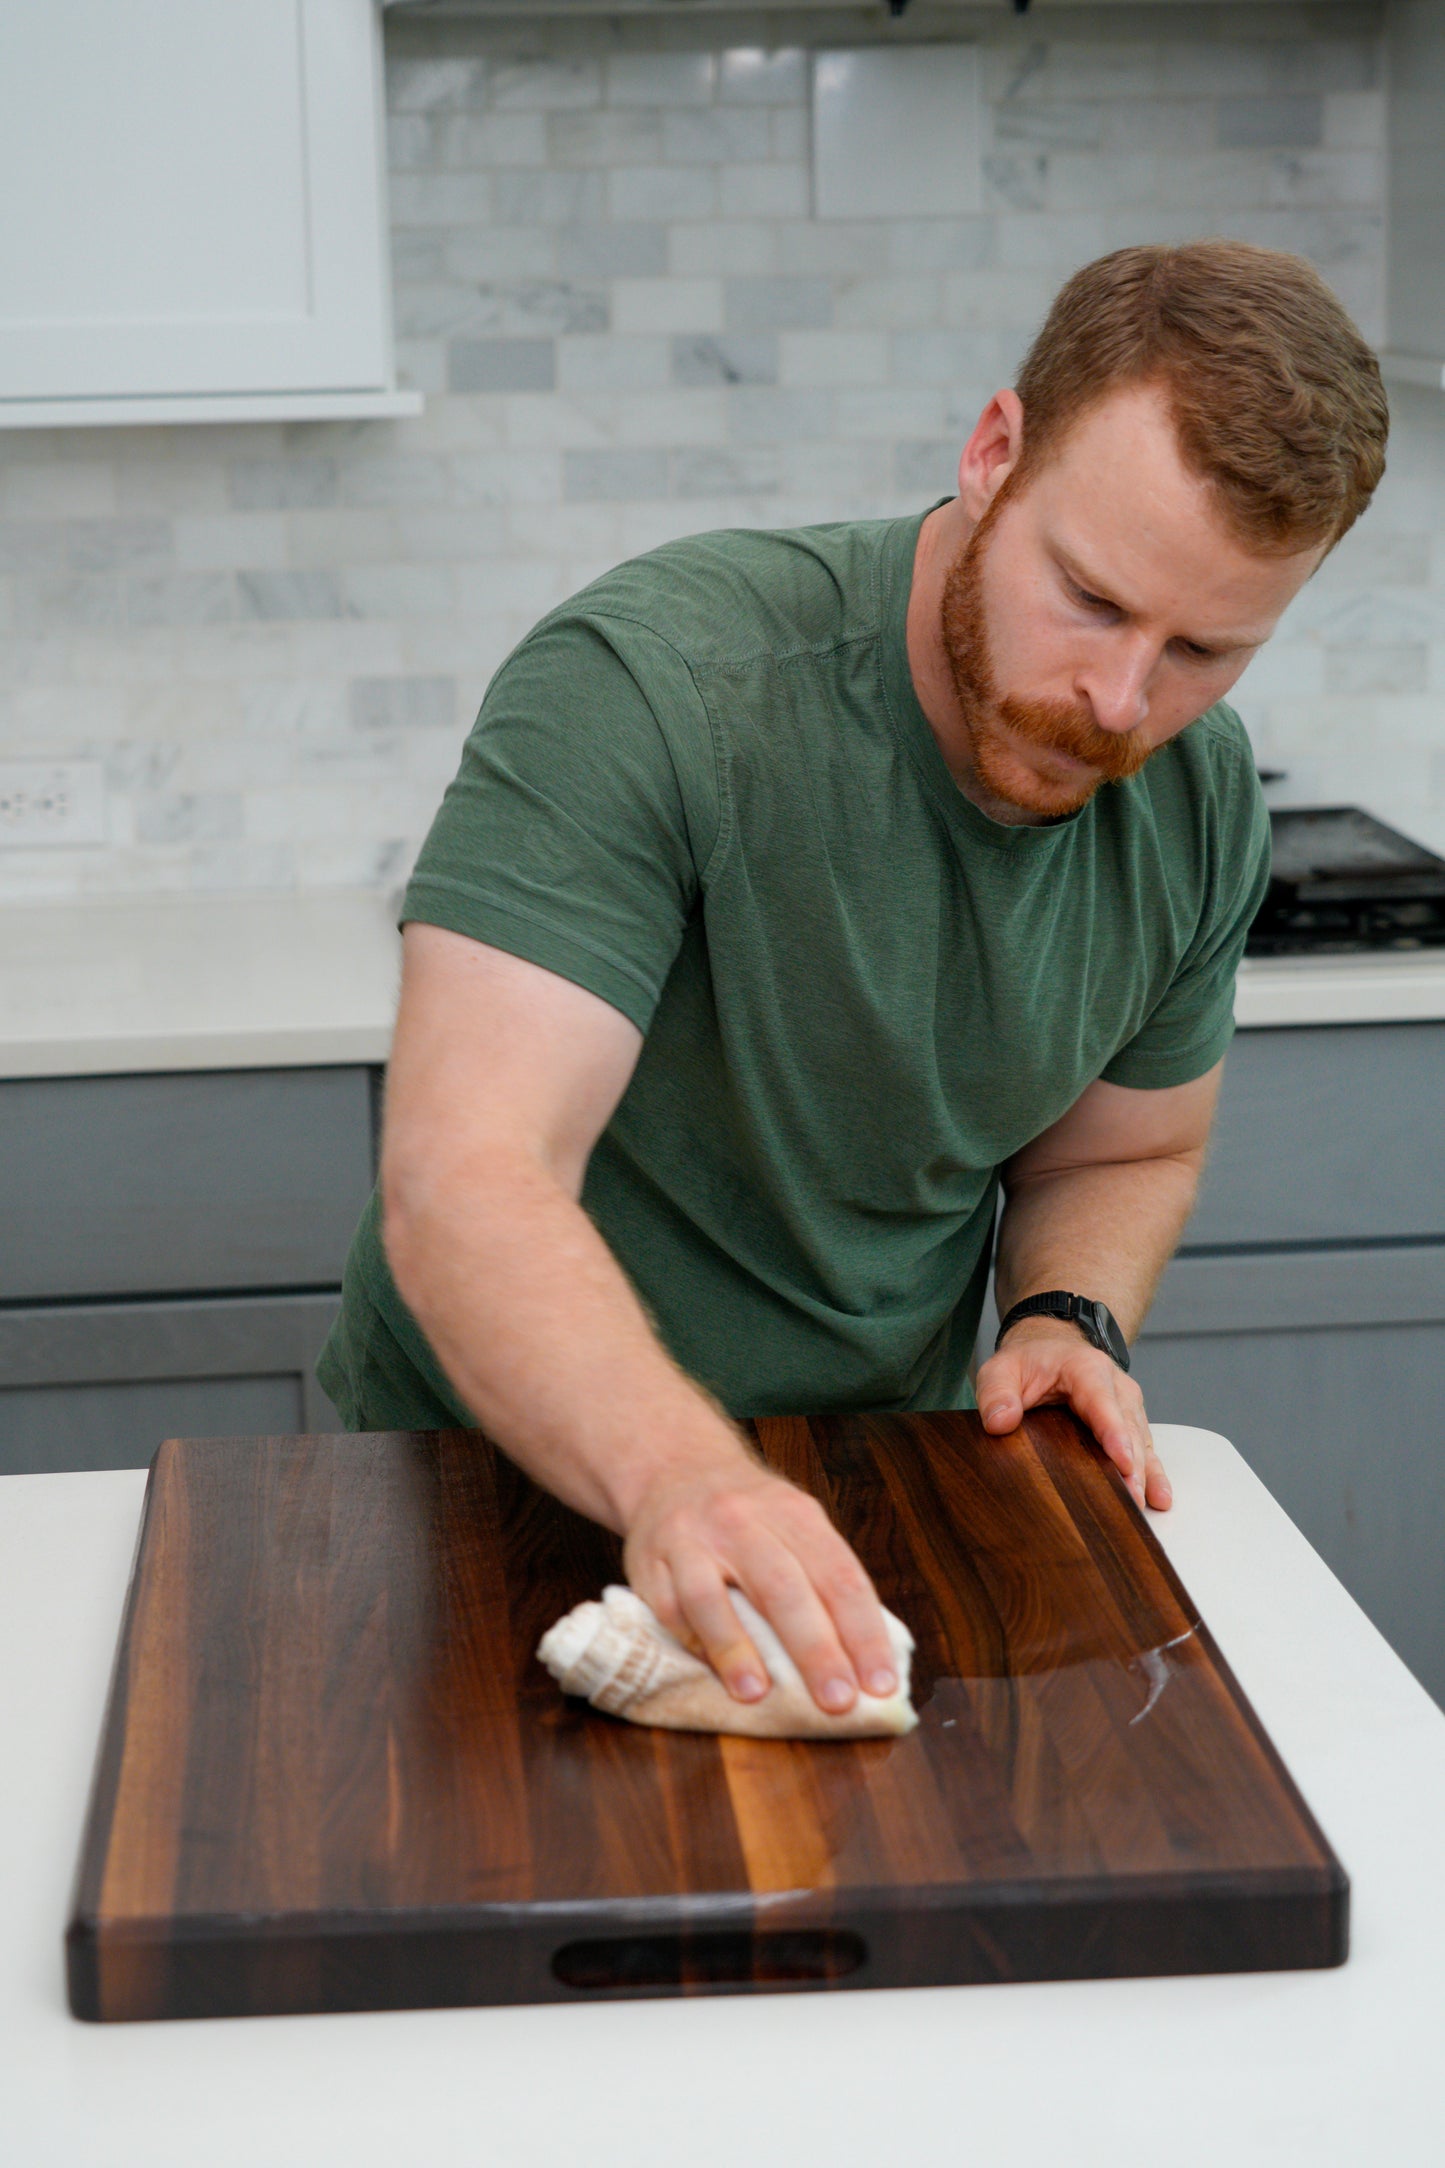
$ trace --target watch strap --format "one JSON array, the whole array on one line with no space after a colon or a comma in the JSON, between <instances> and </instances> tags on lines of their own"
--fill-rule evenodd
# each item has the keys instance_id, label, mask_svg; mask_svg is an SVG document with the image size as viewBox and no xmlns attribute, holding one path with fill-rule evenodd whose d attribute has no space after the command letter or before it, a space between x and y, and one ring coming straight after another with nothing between
<instances>
[{"instance_id":1,"label":"watch strap","mask_svg":"<svg viewBox=\"0 0 1445 2168\"><path fill-rule=\"evenodd\" d=\"M1107 1354L1124 1372L1130 1369L1129 1352L1122 1332L1106 1305L1064 1290L1049 1290L1026 1298L1015 1304L1001 1321L995 1343L995 1352L1012 1325L1028 1317L1045 1316L1076 1324L1090 1344Z\"/></svg>"}]
</instances>

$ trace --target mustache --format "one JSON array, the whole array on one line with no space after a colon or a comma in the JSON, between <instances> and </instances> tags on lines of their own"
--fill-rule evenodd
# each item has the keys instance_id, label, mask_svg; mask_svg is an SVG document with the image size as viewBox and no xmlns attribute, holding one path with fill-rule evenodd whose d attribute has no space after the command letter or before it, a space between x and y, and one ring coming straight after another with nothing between
<instances>
[{"instance_id":1,"label":"mustache","mask_svg":"<svg viewBox=\"0 0 1445 2168\"><path fill-rule=\"evenodd\" d=\"M1010 696L996 702L996 713L1009 730L1020 738L1043 749L1056 751L1081 761L1099 772L1106 780L1121 781L1138 772L1148 758L1151 749L1131 732L1123 734L1102 730L1082 706L1060 701L1031 700Z\"/></svg>"}]
</instances>

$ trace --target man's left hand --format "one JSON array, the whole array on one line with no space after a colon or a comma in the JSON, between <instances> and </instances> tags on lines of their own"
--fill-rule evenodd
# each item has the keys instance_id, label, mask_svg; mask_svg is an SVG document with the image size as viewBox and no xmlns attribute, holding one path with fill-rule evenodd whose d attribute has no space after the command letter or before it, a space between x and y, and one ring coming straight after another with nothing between
<instances>
[{"instance_id":1,"label":"man's left hand","mask_svg":"<svg viewBox=\"0 0 1445 2168\"><path fill-rule=\"evenodd\" d=\"M1163 1511L1172 1503L1171 1485L1155 1452L1140 1386L1107 1355L1089 1344L1075 1326L1054 1320L1029 1318L1009 1330L998 1352L981 1366L977 1380L977 1402L986 1429L999 1434L1019 1427L1026 1409L1045 1403L1065 1403L1079 1416L1120 1471L1135 1502Z\"/></svg>"}]
</instances>

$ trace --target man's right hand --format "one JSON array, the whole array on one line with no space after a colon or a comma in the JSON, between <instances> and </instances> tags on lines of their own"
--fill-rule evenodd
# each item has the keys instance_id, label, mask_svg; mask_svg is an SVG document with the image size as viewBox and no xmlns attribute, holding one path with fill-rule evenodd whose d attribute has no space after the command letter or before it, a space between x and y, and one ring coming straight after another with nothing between
<instances>
[{"instance_id":1,"label":"man's right hand","mask_svg":"<svg viewBox=\"0 0 1445 2168\"><path fill-rule=\"evenodd\" d=\"M839 1715L851 1708L860 1690L879 1696L892 1692L897 1683L893 1653L877 1596L859 1560L814 1498L750 1459L741 1449L710 1464L676 1463L651 1480L629 1517L624 1556L628 1580L671 1631L706 1657L735 1699L754 1702L769 1689L767 1669L738 1617L728 1591L738 1587L772 1624L821 1709Z\"/></svg>"}]
</instances>

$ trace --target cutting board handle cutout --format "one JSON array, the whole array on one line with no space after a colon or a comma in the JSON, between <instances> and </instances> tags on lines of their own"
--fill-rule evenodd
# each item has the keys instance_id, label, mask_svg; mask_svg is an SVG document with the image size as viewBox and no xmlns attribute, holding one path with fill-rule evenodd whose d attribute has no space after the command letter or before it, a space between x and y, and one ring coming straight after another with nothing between
<instances>
[{"instance_id":1,"label":"cutting board handle cutout","mask_svg":"<svg viewBox=\"0 0 1445 2168\"><path fill-rule=\"evenodd\" d=\"M861 1936L844 1930L820 1929L754 1935L744 1931L628 1935L571 1941L559 1949L552 1958L551 1973L562 1985L582 1991L611 1992L631 1988L655 1991L756 1984L820 1984L845 1978L867 1964L868 1950Z\"/></svg>"}]
</instances>

